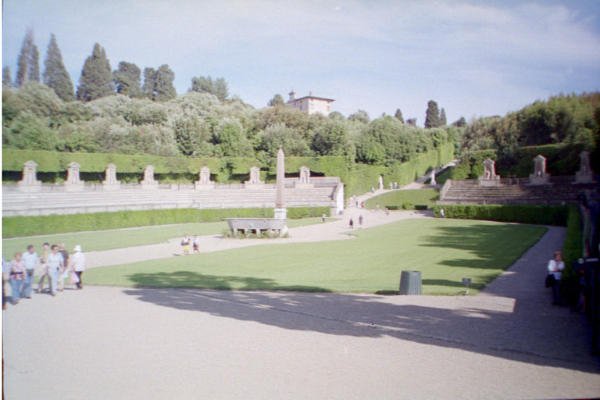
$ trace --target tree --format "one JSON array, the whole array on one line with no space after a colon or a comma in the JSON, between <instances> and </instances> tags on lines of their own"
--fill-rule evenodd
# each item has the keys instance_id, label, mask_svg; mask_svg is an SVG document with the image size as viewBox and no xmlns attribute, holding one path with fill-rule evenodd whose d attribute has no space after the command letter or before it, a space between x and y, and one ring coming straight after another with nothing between
<instances>
[{"instance_id":1,"label":"tree","mask_svg":"<svg viewBox=\"0 0 600 400\"><path fill-rule=\"evenodd\" d=\"M125 95L134 98L142 97L142 90L140 86L141 74L141 70L136 64L123 61L118 64L118 69L113 72L113 79L117 93Z\"/></svg>"},{"instance_id":2,"label":"tree","mask_svg":"<svg viewBox=\"0 0 600 400\"><path fill-rule=\"evenodd\" d=\"M348 146L347 131L343 123L339 123L332 121L319 128L313 137L311 147L316 154L321 155L343 155Z\"/></svg>"},{"instance_id":3,"label":"tree","mask_svg":"<svg viewBox=\"0 0 600 400\"><path fill-rule=\"evenodd\" d=\"M452 123L453 126L458 127L464 127L466 126L466 122L465 118L461 116L458 120Z\"/></svg>"},{"instance_id":4,"label":"tree","mask_svg":"<svg viewBox=\"0 0 600 400\"><path fill-rule=\"evenodd\" d=\"M143 73L144 78L144 82L142 88L143 95L148 98L152 100L154 99L154 94L156 74L156 70L152 68L146 67Z\"/></svg>"},{"instance_id":5,"label":"tree","mask_svg":"<svg viewBox=\"0 0 600 400\"><path fill-rule=\"evenodd\" d=\"M440 112L439 121L440 126L445 126L447 125L447 121L446 114L444 108L441 108Z\"/></svg>"},{"instance_id":6,"label":"tree","mask_svg":"<svg viewBox=\"0 0 600 400\"><path fill-rule=\"evenodd\" d=\"M228 94L228 87L227 83L224 78L218 78L214 80L209 76L206 77L201 76L197 77L192 77L192 85L190 91L198 92L203 93L209 93L214 95L221 101L227 100Z\"/></svg>"},{"instance_id":7,"label":"tree","mask_svg":"<svg viewBox=\"0 0 600 400\"><path fill-rule=\"evenodd\" d=\"M31 80L39 82L39 52L34 42L33 30L28 29L25 36L17 62L17 72L15 80L15 85L20 88L26 81Z\"/></svg>"},{"instance_id":8,"label":"tree","mask_svg":"<svg viewBox=\"0 0 600 400\"><path fill-rule=\"evenodd\" d=\"M10 68L8 66L4 66L2 72L2 83L3 87L11 87L12 83Z\"/></svg>"},{"instance_id":9,"label":"tree","mask_svg":"<svg viewBox=\"0 0 600 400\"><path fill-rule=\"evenodd\" d=\"M176 97L176 90L173 84L175 76L174 72L171 70L167 64L165 64L160 66L156 72L154 80L154 101L166 101L172 99Z\"/></svg>"},{"instance_id":10,"label":"tree","mask_svg":"<svg viewBox=\"0 0 600 400\"><path fill-rule=\"evenodd\" d=\"M394 117L398 119L398 120L402 123L406 122L404 121L402 113L400 109L397 109L394 115Z\"/></svg>"},{"instance_id":11,"label":"tree","mask_svg":"<svg viewBox=\"0 0 600 400\"><path fill-rule=\"evenodd\" d=\"M268 106L274 107L277 106L281 106L285 105L285 103L283 97L279 94L275 94L273 98L268 102Z\"/></svg>"},{"instance_id":12,"label":"tree","mask_svg":"<svg viewBox=\"0 0 600 400\"><path fill-rule=\"evenodd\" d=\"M429 100L426 112L425 125L424 123L425 128L434 128L440 126L440 115L437 103L433 100Z\"/></svg>"},{"instance_id":13,"label":"tree","mask_svg":"<svg viewBox=\"0 0 600 400\"><path fill-rule=\"evenodd\" d=\"M50 41L48 45L44 67L43 80L46 85L55 91L56 94L64 101L69 101L73 100L74 94L73 84L69 74L64 65L61 53L56 41L55 35L51 34Z\"/></svg>"},{"instance_id":14,"label":"tree","mask_svg":"<svg viewBox=\"0 0 600 400\"><path fill-rule=\"evenodd\" d=\"M406 120L406 124L411 126L416 127L417 123L417 118L410 118Z\"/></svg>"},{"instance_id":15,"label":"tree","mask_svg":"<svg viewBox=\"0 0 600 400\"><path fill-rule=\"evenodd\" d=\"M112 73L109 61L106 56L105 50L97 43L95 43L92 53L85 61L77 90L77 98L82 101L90 101L113 94L114 92L114 87L112 79Z\"/></svg>"},{"instance_id":16,"label":"tree","mask_svg":"<svg viewBox=\"0 0 600 400\"><path fill-rule=\"evenodd\" d=\"M353 121L358 121L363 123L368 124L370 120L369 116L367 112L363 110L358 110L357 112L352 114L348 116L348 120Z\"/></svg>"}]
</instances>

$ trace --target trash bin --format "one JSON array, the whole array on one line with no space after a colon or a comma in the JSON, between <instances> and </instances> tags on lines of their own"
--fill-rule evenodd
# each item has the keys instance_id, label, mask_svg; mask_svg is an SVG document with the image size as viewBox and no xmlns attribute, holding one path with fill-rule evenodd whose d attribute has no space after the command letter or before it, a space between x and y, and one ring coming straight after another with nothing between
<instances>
[{"instance_id":1,"label":"trash bin","mask_svg":"<svg viewBox=\"0 0 600 400\"><path fill-rule=\"evenodd\" d=\"M421 271L402 271L400 280L399 293L401 295L421 295L421 286L422 285L421 278Z\"/></svg>"}]
</instances>

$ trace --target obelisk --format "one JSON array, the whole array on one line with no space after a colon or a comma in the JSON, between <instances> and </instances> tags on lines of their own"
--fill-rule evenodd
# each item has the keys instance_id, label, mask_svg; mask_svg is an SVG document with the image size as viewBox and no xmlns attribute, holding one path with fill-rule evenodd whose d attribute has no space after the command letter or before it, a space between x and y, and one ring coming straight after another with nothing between
<instances>
[{"instance_id":1,"label":"obelisk","mask_svg":"<svg viewBox=\"0 0 600 400\"><path fill-rule=\"evenodd\" d=\"M281 219L285 220L287 216L283 194L285 185L285 157L282 148L280 148L277 154L276 177L276 195L274 215L274 219Z\"/></svg>"}]
</instances>

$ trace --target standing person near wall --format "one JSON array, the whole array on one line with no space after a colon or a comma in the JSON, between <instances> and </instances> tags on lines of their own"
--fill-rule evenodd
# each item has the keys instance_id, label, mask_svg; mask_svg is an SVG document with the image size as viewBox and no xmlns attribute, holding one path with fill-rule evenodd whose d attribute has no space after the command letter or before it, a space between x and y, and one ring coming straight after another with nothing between
<instances>
[{"instance_id":1,"label":"standing person near wall","mask_svg":"<svg viewBox=\"0 0 600 400\"><path fill-rule=\"evenodd\" d=\"M76 245L73 250L74 254L71 257L70 261L70 265L77 279L74 279L77 289L82 289L82 275L85 270L85 256L82 251L81 245Z\"/></svg>"},{"instance_id":2,"label":"standing person near wall","mask_svg":"<svg viewBox=\"0 0 600 400\"><path fill-rule=\"evenodd\" d=\"M42 249L42 253L40 257L41 271L41 275L39 280L38 285L37 293L42 293L45 280L48 279L48 285L50 285L50 277L48 273L48 269L47 260L50 253L50 246L48 242L44 242Z\"/></svg>"},{"instance_id":3,"label":"standing person near wall","mask_svg":"<svg viewBox=\"0 0 600 400\"><path fill-rule=\"evenodd\" d=\"M34 246L30 244L27 247L27 251L23 254L22 258L26 269L26 274L22 290L23 297L27 298L31 298L35 269L37 266L39 261L39 257L35 251Z\"/></svg>"},{"instance_id":4,"label":"standing person near wall","mask_svg":"<svg viewBox=\"0 0 600 400\"><path fill-rule=\"evenodd\" d=\"M64 260L62 254L58 250L58 246L54 244L51 247L51 252L48 256L47 263L48 268L48 272L50 279L50 291L52 296L56 295L57 288L59 276L59 273L62 277L62 271L64 267Z\"/></svg>"},{"instance_id":5,"label":"standing person near wall","mask_svg":"<svg viewBox=\"0 0 600 400\"><path fill-rule=\"evenodd\" d=\"M562 259L562 255L561 251L554 251L554 257L548 263L547 269L549 274L553 275L554 280L551 286L552 290L553 300L553 305L559 305L562 303L561 296L561 284L562 272L565 267L564 263Z\"/></svg>"},{"instance_id":6,"label":"standing person near wall","mask_svg":"<svg viewBox=\"0 0 600 400\"><path fill-rule=\"evenodd\" d=\"M22 254L18 251L14 256L14 258L10 264L10 273L11 295L12 304L16 305L19 301L23 283L25 279L26 270L25 269L25 265L22 259Z\"/></svg>"}]
</instances>

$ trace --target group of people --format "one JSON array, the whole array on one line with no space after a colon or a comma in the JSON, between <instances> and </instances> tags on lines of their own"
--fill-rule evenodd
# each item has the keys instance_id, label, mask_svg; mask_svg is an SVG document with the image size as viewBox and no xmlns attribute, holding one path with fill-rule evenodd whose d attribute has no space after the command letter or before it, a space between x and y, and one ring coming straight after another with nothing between
<instances>
[{"instance_id":1,"label":"group of people","mask_svg":"<svg viewBox=\"0 0 600 400\"><path fill-rule=\"evenodd\" d=\"M70 255L63 244L50 244L46 242L42 246L41 255L37 253L34 246L30 244L24 253L18 252L14 254L14 258L8 262L3 259L2 265L3 273L3 310L6 306L6 283L10 283L12 304L16 305L21 298L31 298L36 270L39 270L39 277L37 293L44 293L44 283L48 280L48 291L53 296L64 290L65 279L69 279L70 283L78 289L83 289L82 276L86 266L85 256L80 245L76 245Z\"/></svg>"},{"instance_id":2,"label":"group of people","mask_svg":"<svg viewBox=\"0 0 600 400\"><path fill-rule=\"evenodd\" d=\"M199 253L200 241L199 237L197 235L192 239L189 235L185 235L181 242L182 250L182 251L184 255L189 255L190 253L190 246L191 244L192 248L193 253Z\"/></svg>"}]
</instances>

